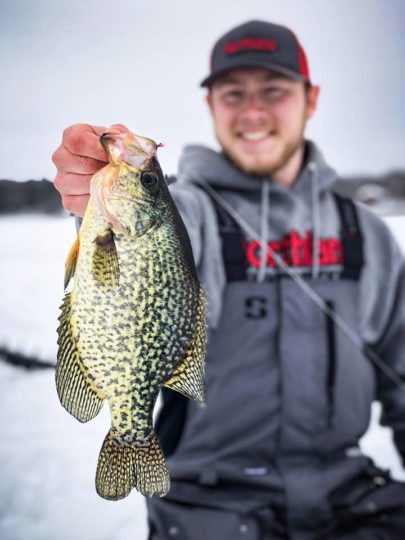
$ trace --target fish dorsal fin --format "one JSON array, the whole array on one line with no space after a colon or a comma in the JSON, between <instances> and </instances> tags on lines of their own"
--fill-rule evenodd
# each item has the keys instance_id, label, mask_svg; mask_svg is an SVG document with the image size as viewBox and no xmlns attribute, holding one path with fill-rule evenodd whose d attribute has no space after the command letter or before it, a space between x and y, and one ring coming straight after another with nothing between
<instances>
[{"instance_id":1,"label":"fish dorsal fin","mask_svg":"<svg viewBox=\"0 0 405 540\"><path fill-rule=\"evenodd\" d=\"M104 285L115 288L119 285L119 264L116 245L113 231L109 229L103 233L98 235L94 241L95 245L93 256L93 260L92 267L93 275L97 282Z\"/></svg>"},{"instance_id":2,"label":"fish dorsal fin","mask_svg":"<svg viewBox=\"0 0 405 540\"><path fill-rule=\"evenodd\" d=\"M64 287L66 289L70 281L74 275L78 257L80 245L79 241L79 237L77 237L68 254L65 264Z\"/></svg>"},{"instance_id":3,"label":"fish dorsal fin","mask_svg":"<svg viewBox=\"0 0 405 540\"><path fill-rule=\"evenodd\" d=\"M200 285L200 292L196 323L190 347L187 349L183 359L172 374L172 378L162 385L176 391L192 399L201 403L205 403L205 390L204 377L205 355L206 327L205 313L206 309L205 293L203 287Z\"/></svg>"},{"instance_id":4,"label":"fish dorsal fin","mask_svg":"<svg viewBox=\"0 0 405 540\"><path fill-rule=\"evenodd\" d=\"M58 328L58 350L55 379L58 396L62 404L66 410L81 422L87 422L96 416L102 407L103 399L96 387L87 370L81 360L72 331L71 324L71 296L69 292L65 297L61 308L62 312L59 318L60 324Z\"/></svg>"}]
</instances>

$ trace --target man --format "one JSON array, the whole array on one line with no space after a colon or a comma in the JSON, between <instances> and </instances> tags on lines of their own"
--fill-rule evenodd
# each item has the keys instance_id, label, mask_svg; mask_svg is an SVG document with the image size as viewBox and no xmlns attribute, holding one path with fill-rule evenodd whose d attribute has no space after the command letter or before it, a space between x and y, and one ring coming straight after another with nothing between
<instances>
[{"instance_id":1,"label":"man","mask_svg":"<svg viewBox=\"0 0 405 540\"><path fill-rule=\"evenodd\" d=\"M276 539L401 539L405 537L405 485L394 481L361 453L357 442L369 426L371 402L378 397L384 405L384 423L392 427L400 455L405 456L405 393L399 377L405 377L405 264L386 226L365 208L334 195L331 188L337 174L326 164L316 146L303 138L306 123L316 111L319 88L311 83L305 52L293 33L283 26L255 20L234 28L219 39L212 52L211 72L201 85L208 88L207 100L222 153L200 146L186 147L180 160L177 180L171 190L189 233L198 270L207 290L209 335L206 370L207 402L203 408L168 390L164 392L164 404L156 426L172 477L172 489L165 498L148 500L150 538L157 540L172 538L193 540ZM61 192L65 209L82 216L87 203L90 177L107 159L97 138L106 128L78 125L68 128L53 158L58 170L54 185ZM117 125L113 127L124 132L125 126Z\"/></svg>"}]
</instances>

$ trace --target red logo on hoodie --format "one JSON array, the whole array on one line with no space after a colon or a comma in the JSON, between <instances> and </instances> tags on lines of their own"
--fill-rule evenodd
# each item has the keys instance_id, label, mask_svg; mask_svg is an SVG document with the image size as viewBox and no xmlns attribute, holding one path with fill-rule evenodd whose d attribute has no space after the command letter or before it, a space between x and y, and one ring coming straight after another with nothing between
<instances>
[{"instance_id":1,"label":"red logo on hoodie","mask_svg":"<svg viewBox=\"0 0 405 540\"><path fill-rule=\"evenodd\" d=\"M308 231L302 238L297 231L292 231L280 241L269 241L268 245L270 249L266 259L267 267L276 268L277 264L271 251L273 251L281 256L286 265L294 267L311 267L313 263L313 236L311 231ZM318 239L319 266L339 265L343 264L343 248L341 240L336 238ZM248 264L255 268L260 268L260 254L261 248L259 240L253 240L246 244L246 253Z\"/></svg>"}]
</instances>

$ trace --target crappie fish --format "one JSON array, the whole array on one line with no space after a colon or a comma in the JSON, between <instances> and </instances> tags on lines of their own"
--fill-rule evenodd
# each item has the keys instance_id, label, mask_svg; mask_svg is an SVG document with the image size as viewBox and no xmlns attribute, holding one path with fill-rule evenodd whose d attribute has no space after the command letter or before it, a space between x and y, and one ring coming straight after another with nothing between
<instances>
[{"instance_id":1,"label":"crappie fish","mask_svg":"<svg viewBox=\"0 0 405 540\"><path fill-rule=\"evenodd\" d=\"M163 385L200 402L204 402L204 369L206 332L204 290L198 280L187 232L169 192L156 157L156 145L152 140L132 134L105 134L100 139L109 156L109 163L92 177L90 198L77 239L68 256L65 271L65 289L73 276L73 287L65 296L59 317L56 385L61 404L79 421L86 422L96 417L106 399L111 411L111 426L100 451L96 475L96 488L99 495L107 499L116 500L127 496L133 487L148 496L166 494L170 487L170 479L161 448L153 429L152 413L159 390Z\"/></svg>"}]
</instances>

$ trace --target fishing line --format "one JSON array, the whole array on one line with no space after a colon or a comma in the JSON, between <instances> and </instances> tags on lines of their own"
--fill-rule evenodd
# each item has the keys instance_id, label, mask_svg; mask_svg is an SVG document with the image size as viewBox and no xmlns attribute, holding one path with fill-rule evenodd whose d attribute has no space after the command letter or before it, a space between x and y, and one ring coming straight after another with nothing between
<instances>
[{"instance_id":1,"label":"fishing line","mask_svg":"<svg viewBox=\"0 0 405 540\"><path fill-rule=\"evenodd\" d=\"M216 200L221 207L229 214L247 235L254 239L260 238L259 243L262 250L272 257L283 270L311 299L336 325L377 367L402 391L405 391L405 383L398 375L369 345L365 344L359 336L346 322L342 317L331 309L317 292L308 285L301 276L285 263L281 256L273 250L269 244L265 244L258 233L244 219L233 207L226 202L218 192L209 185L205 180L196 178L193 175L192 179Z\"/></svg>"}]
</instances>

